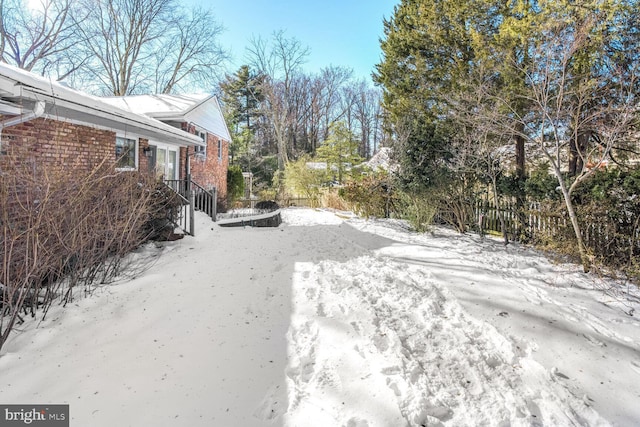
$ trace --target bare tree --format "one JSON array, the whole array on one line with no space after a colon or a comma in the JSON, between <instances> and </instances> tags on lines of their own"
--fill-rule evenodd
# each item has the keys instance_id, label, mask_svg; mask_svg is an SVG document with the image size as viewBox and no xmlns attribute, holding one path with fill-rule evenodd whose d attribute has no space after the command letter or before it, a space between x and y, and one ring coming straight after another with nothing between
<instances>
[{"instance_id":1,"label":"bare tree","mask_svg":"<svg viewBox=\"0 0 640 427\"><path fill-rule=\"evenodd\" d=\"M88 18L75 22L82 41L78 46L92 59L75 78L89 84L88 90L97 94L122 96L131 94L151 92L169 93L178 89L187 90L194 85L210 90L219 77L218 68L228 56L217 40L223 29L215 20L209 10L198 8L187 10L176 0L83 0L82 9Z\"/></svg>"},{"instance_id":2,"label":"bare tree","mask_svg":"<svg viewBox=\"0 0 640 427\"><path fill-rule=\"evenodd\" d=\"M296 116L295 112L293 84L295 78L309 53L309 49L302 46L296 38L286 38L284 31L279 31L273 34L270 42L258 37L251 39L247 54L250 64L264 76L262 92L265 98L263 113L270 124L276 142L278 157L278 168L281 172L288 162L288 153L293 143L292 132Z\"/></svg>"},{"instance_id":3,"label":"bare tree","mask_svg":"<svg viewBox=\"0 0 640 427\"><path fill-rule=\"evenodd\" d=\"M375 150L377 141L378 133L376 128L377 126L381 102L381 95L379 91L370 87L366 81L362 80L357 83L355 94L354 105L355 122L356 120L360 133L360 153L362 157L369 158Z\"/></svg>"},{"instance_id":4,"label":"bare tree","mask_svg":"<svg viewBox=\"0 0 640 427\"><path fill-rule=\"evenodd\" d=\"M29 71L39 72L44 75L52 74L58 80L62 79L70 73L74 72L82 61L69 61L71 49L77 40L74 30L75 22L82 20L72 0L42 0L37 8L30 9L26 8L24 2L19 0L0 0L0 60L12 64Z\"/></svg>"},{"instance_id":5,"label":"bare tree","mask_svg":"<svg viewBox=\"0 0 640 427\"><path fill-rule=\"evenodd\" d=\"M282 80L287 90L295 73L298 73L305 62L310 52L309 48L304 46L295 37L287 38L285 31L280 30L273 33L270 39L266 40L260 37L251 37L247 52L247 58L251 67L273 80Z\"/></svg>"},{"instance_id":6,"label":"bare tree","mask_svg":"<svg viewBox=\"0 0 640 427\"><path fill-rule=\"evenodd\" d=\"M84 46L94 59L94 64L86 69L101 83L104 94L122 96L134 93L149 85L148 76L144 72L144 64L153 60L154 54L153 48L157 46L170 24L175 8L175 0L100 0L96 1L85 1L83 5L89 18L76 24L85 41Z\"/></svg>"},{"instance_id":7,"label":"bare tree","mask_svg":"<svg viewBox=\"0 0 640 427\"><path fill-rule=\"evenodd\" d=\"M217 40L224 30L223 26L217 23L210 10L206 10L199 7L187 12L179 14L174 18L172 27L162 40L157 51L155 79L156 93L170 93L191 83L200 83L201 87L210 88L214 86L219 77L217 71L229 56Z\"/></svg>"},{"instance_id":8,"label":"bare tree","mask_svg":"<svg viewBox=\"0 0 640 427\"><path fill-rule=\"evenodd\" d=\"M322 111L324 118L324 139L328 139L329 130L333 124L341 120L345 113L345 109L340 107L340 89L346 85L352 77L353 71L349 68L333 66L329 66L321 70L319 79L323 89L321 93L322 99Z\"/></svg>"},{"instance_id":9,"label":"bare tree","mask_svg":"<svg viewBox=\"0 0 640 427\"><path fill-rule=\"evenodd\" d=\"M348 128L351 132L355 133L354 124L355 126L355 107L358 96L358 90L357 83L351 82L351 84L346 85L341 88L340 108L343 112L343 119L346 124Z\"/></svg>"},{"instance_id":10,"label":"bare tree","mask_svg":"<svg viewBox=\"0 0 640 427\"><path fill-rule=\"evenodd\" d=\"M574 233L584 270L589 271L591 262L582 237L581 228L572 197L573 192L592 175L601 165L605 164L616 144L627 137L636 119L637 101L634 92L638 77L637 69L631 73L628 69L623 73L612 57L595 65L595 73L592 69L582 72L572 65L577 55L587 48L592 39L589 35L596 20L586 23L578 28L566 23L554 23L543 30L535 48L531 50L530 63L527 68L519 70L526 76L528 92L522 94L530 108L526 115L519 114L503 96L493 90L492 73L479 88L482 93L474 107L477 129L484 129L493 134L516 134L533 146L548 160L552 171L557 180ZM579 157L579 161L573 161L571 174L565 172L566 159L571 155ZM586 133L590 137L580 142L580 150L571 150L572 141L580 141Z\"/></svg>"},{"instance_id":11,"label":"bare tree","mask_svg":"<svg viewBox=\"0 0 640 427\"><path fill-rule=\"evenodd\" d=\"M289 160L288 152L289 148L288 134L288 130L292 125L292 113L288 94L284 82L276 81L261 88L265 97L265 102L263 105L263 112L269 123L274 137L275 137L278 157L278 168L281 172L285 167Z\"/></svg>"}]
</instances>

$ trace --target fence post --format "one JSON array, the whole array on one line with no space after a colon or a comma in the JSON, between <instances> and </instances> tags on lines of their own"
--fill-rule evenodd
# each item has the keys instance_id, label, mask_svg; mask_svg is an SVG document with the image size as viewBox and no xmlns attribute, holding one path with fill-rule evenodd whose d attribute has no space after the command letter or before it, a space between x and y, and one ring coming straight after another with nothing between
<instances>
[{"instance_id":1,"label":"fence post","mask_svg":"<svg viewBox=\"0 0 640 427\"><path fill-rule=\"evenodd\" d=\"M188 190L189 210L190 220L189 227L191 236L195 236L195 204L194 193L189 186L187 192Z\"/></svg>"},{"instance_id":2,"label":"fence post","mask_svg":"<svg viewBox=\"0 0 640 427\"><path fill-rule=\"evenodd\" d=\"M212 202L213 206L212 207L212 214L211 216L214 223L217 219L217 187L213 187L212 190L213 199Z\"/></svg>"}]
</instances>

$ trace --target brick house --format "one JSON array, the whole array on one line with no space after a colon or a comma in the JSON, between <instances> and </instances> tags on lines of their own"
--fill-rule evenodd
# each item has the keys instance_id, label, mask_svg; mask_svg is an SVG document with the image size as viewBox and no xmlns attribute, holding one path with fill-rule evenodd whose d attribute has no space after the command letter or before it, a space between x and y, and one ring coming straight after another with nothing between
<instances>
[{"instance_id":1,"label":"brick house","mask_svg":"<svg viewBox=\"0 0 640 427\"><path fill-rule=\"evenodd\" d=\"M103 98L106 102L123 109L159 120L166 124L198 136L207 145L193 147L185 146L180 149L180 177L190 173L191 178L194 182L207 189L216 187L219 198L226 199L227 183L228 154L231 138L219 104L215 96L203 94L179 95L161 94ZM162 170L161 165L165 157L163 144L152 143L148 167Z\"/></svg>"},{"instance_id":2,"label":"brick house","mask_svg":"<svg viewBox=\"0 0 640 427\"><path fill-rule=\"evenodd\" d=\"M168 168L176 174L181 160L178 155L181 151L203 146L202 138L142 114L135 114L107 103L103 99L89 95L9 65L0 63L0 168L10 157L13 162L19 161L75 170L88 170L104 161L115 162L117 170L145 170L149 168L149 153L151 144L161 144L169 149Z\"/></svg>"},{"instance_id":3,"label":"brick house","mask_svg":"<svg viewBox=\"0 0 640 427\"><path fill-rule=\"evenodd\" d=\"M117 169L151 171L167 179L184 179L189 172L194 181L206 188L216 187L220 197L226 197L226 176L230 135L217 100L213 95L151 95L101 98L89 95L9 65L0 63L0 166L8 153L24 161L77 169L89 169L105 160L118 162Z\"/></svg>"}]
</instances>

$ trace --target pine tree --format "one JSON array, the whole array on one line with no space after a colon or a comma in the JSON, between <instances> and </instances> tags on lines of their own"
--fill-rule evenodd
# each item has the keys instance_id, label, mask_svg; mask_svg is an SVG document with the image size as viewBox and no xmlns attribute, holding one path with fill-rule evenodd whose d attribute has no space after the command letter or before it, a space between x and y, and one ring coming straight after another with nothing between
<instances>
[{"instance_id":1,"label":"pine tree","mask_svg":"<svg viewBox=\"0 0 640 427\"><path fill-rule=\"evenodd\" d=\"M448 114L452 94L458 93L468 84L469 76L479 59L476 47L484 45L497 30L496 9L494 5L484 1L444 0L403 0L395 7L393 17L384 21L384 38L380 41L384 56L383 61L377 65L374 80L384 88L383 102L387 115L387 123L397 140L395 153L401 166L401 174L404 181L420 186L431 186L444 162L453 155L449 146L452 131L445 120Z\"/></svg>"},{"instance_id":2,"label":"pine tree","mask_svg":"<svg viewBox=\"0 0 640 427\"><path fill-rule=\"evenodd\" d=\"M260 105L264 98L261 91L261 76L251 71L247 65L243 65L232 75L226 77L225 81L220 84L223 94L223 103L225 107L225 115L232 134L232 143L230 147L231 162L234 163L238 156L248 154L251 150L254 139L255 131L259 121L260 114Z\"/></svg>"},{"instance_id":3,"label":"pine tree","mask_svg":"<svg viewBox=\"0 0 640 427\"><path fill-rule=\"evenodd\" d=\"M316 159L327 163L327 173L337 173L335 177L338 183L342 184L345 172L349 167L362 161L358 153L359 143L353 134L348 129L344 122L337 122L330 127L328 137L316 151Z\"/></svg>"},{"instance_id":4,"label":"pine tree","mask_svg":"<svg viewBox=\"0 0 640 427\"><path fill-rule=\"evenodd\" d=\"M223 102L227 108L228 114L227 120L235 127L234 132L241 133L240 127L252 130L256 127L256 118L259 114L259 107L264 98L261 92L261 76L250 70L249 66L243 65L232 76L227 76L225 81L220 84L223 94Z\"/></svg>"}]
</instances>

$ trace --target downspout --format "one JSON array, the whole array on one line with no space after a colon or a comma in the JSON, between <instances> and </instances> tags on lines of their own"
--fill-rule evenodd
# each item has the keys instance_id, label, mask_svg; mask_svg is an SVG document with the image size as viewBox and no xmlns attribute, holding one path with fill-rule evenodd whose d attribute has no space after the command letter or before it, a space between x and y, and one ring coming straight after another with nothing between
<instances>
[{"instance_id":1,"label":"downspout","mask_svg":"<svg viewBox=\"0 0 640 427\"><path fill-rule=\"evenodd\" d=\"M45 101L37 101L32 111L26 114L19 116L3 120L0 120L0 152L2 145L2 132L5 128L21 124L40 117L44 114L45 108Z\"/></svg>"}]
</instances>

